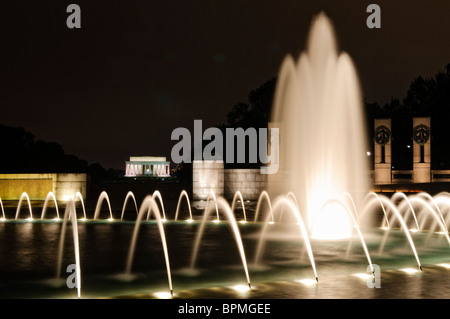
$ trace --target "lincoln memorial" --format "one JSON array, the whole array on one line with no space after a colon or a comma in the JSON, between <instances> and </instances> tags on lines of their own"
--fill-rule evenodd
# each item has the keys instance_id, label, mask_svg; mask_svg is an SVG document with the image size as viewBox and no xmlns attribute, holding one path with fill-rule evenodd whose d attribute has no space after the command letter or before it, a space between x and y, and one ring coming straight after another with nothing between
<instances>
[{"instance_id":1,"label":"lincoln memorial","mask_svg":"<svg viewBox=\"0 0 450 319\"><path fill-rule=\"evenodd\" d=\"M150 176L159 177L170 177L170 162L166 161L166 157L156 157L145 156L141 157L130 157L130 161L126 161L125 176L126 177Z\"/></svg>"}]
</instances>

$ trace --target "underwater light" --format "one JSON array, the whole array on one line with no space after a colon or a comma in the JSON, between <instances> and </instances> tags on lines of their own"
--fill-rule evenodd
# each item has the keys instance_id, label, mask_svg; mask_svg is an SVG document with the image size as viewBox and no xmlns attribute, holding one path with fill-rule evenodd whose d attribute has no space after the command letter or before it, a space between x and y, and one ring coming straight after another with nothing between
<instances>
[{"instance_id":1,"label":"underwater light","mask_svg":"<svg viewBox=\"0 0 450 319\"><path fill-rule=\"evenodd\" d=\"M306 279L295 280L295 282L297 282L305 285L310 286L317 284L317 281L315 280L306 278Z\"/></svg>"},{"instance_id":2,"label":"underwater light","mask_svg":"<svg viewBox=\"0 0 450 319\"><path fill-rule=\"evenodd\" d=\"M238 292L243 293L248 292L250 289L251 288L247 285L235 285L230 288Z\"/></svg>"},{"instance_id":3,"label":"underwater light","mask_svg":"<svg viewBox=\"0 0 450 319\"><path fill-rule=\"evenodd\" d=\"M357 273L352 276L354 276L359 278L365 280L372 278L373 276L372 274L364 273Z\"/></svg>"},{"instance_id":4,"label":"underwater light","mask_svg":"<svg viewBox=\"0 0 450 319\"><path fill-rule=\"evenodd\" d=\"M419 270L412 268L403 268L405 269L401 269L399 270L408 274L414 274L418 272L419 272Z\"/></svg>"},{"instance_id":5,"label":"underwater light","mask_svg":"<svg viewBox=\"0 0 450 319\"><path fill-rule=\"evenodd\" d=\"M171 299L172 297L172 295L168 292L155 292L153 295L159 299Z\"/></svg>"},{"instance_id":6,"label":"underwater light","mask_svg":"<svg viewBox=\"0 0 450 319\"><path fill-rule=\"evenodd\" d=\"M442 263L440 264L437 265L445 268L450 269L450 264L446 263Z\"/></svg>"}]
</instances>

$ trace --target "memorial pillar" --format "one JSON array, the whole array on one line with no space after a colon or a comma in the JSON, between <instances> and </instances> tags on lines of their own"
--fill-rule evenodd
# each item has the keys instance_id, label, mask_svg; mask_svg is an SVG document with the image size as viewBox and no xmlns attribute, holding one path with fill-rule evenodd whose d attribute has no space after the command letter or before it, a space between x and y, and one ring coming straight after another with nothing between
<instances>
[{"instance_id":1,"label":"memorial pillar","mask_svg":"<svg viewBox=\"0 0 450 319\"><path fill-rule=\"evenodd\" d=\"M374 124L375 131L374 134L374 184L391 184L392 180L391 178L392 174L391 140L391 119L375 119Z\"/></svg>"},{"instance_id":2,"label":"memorial pillar","mask_svg":"<svg viewBox=\"0 0 450 319\"><path fill-rule=\"evenodd\" d=\"M430 117L418 117L413 119L413 139L414 143L413 152L413 183L426 183L431 182L431 140Z\"/></svg>"}]
</instances>

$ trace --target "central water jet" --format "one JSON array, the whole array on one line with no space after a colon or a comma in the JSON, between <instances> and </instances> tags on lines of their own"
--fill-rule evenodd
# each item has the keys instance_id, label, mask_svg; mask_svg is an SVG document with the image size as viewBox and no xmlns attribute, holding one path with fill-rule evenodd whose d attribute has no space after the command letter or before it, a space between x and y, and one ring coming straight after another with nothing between
<instances>
[{"instance_id":1,"label":"central water jet","mask_svg":"<svg viewBox=\"0 0 450 319\"><path fill-rule=\"evenodd\" d=\"M289 54L284 60L279 73L270 126L280 128L280 167L278 173L268 176L268 188L270 197L293 192L298 201L300 211L305 212L311 237L317 239L330 238L329 229L337 230L331 237L335 239L351 237L351 220L347 218L334 218L335 211L327 209L328 219L321 210L325 203L331 200L336 200L347 193L353 198L357 211L361 206L363 197L368 192L368 168L366 154L366 134L363 123L362 99L355 69L348 54L339 52L332 24L324 13L320 13L313 21L309 35L306 51L302 53L296 62ZM333 225L328 225L330 220L334 221ZM321 218L317 219L319 212Z\"/></svg>"}]
</instances>

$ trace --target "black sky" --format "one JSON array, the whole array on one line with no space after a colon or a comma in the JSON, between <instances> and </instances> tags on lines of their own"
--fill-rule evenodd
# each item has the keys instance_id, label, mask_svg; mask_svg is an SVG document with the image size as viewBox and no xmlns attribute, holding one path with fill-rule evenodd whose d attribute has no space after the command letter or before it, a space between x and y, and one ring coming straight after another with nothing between
<instances>
[{"instance_id":1,"label":"black sky","mask_svg":"<svg viewBox=\"0 0 450 319\"><path fill-rule=\"evenodd\" d=\"M170 140L171 130L181 126L192 129L194 119L203 119L204 128L226 122L226 113L237 103L246 100L249 92L276 75L283 58L288 52L297 56L305 47L306 37L313 16L323 10L334 22L340 48L350 54L358 70L364 97L382 104L389 101L391 97L403 98L411 80L418 75L431 76L450 62L450 0L406 1L273 0L183 1L154 0L140 1L61 1L29 1L1 3L1 107L0 124L25 127L39 139L60 143L67 152L92 162L99 162L106 167L122 168L129 155L170 156L170 150L175 143ZM75 30L66 28L66 8L71 2L81 6L82 28ZM366 8L372 2L381 6L382 29L368 29L366 25Z\"/></svg>"}]
</instances>

